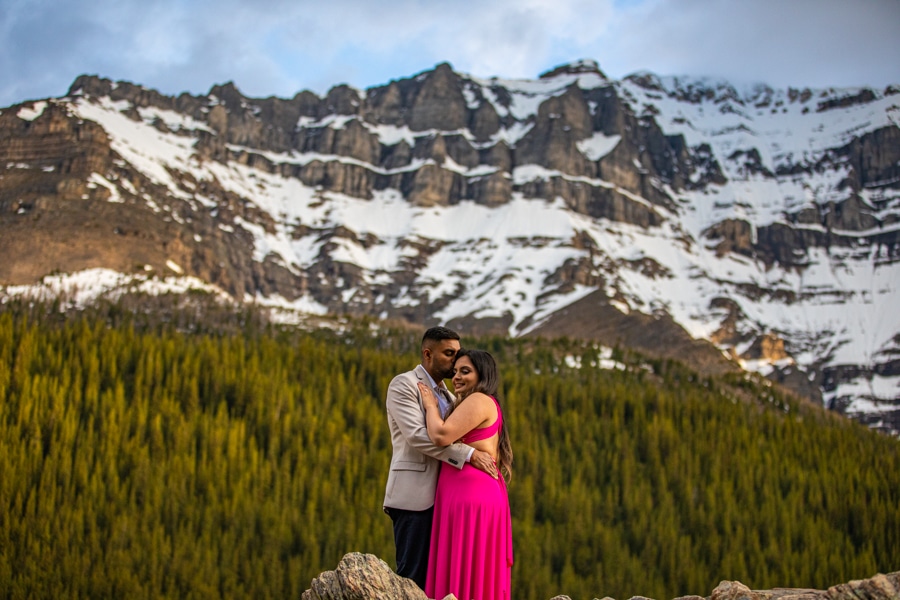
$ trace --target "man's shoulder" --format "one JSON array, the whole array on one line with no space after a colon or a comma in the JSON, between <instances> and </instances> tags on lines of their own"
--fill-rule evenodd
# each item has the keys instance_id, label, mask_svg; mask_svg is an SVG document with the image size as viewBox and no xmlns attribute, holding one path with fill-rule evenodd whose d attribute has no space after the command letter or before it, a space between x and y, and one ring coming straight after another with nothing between
<instances>
[{"instance_id":1,"label":"man's shoulder","mask_svg":"<svg viewBox=\"0 0 900 600\"><path fill-rule=\"evenodd\" d=\"M426 375L424 368L420 365L408 371L403 372L395 376L395 379L400 378L410 379L416 381L424 379Z\"/></svg>"},{"instance_id":2,"label":"man's shoulder","mask_svg":"<svg viewBox=\"0 0 900 600\"><path fill-rule=\"evenodd\" d=\"M418 367L411 370L396 375L391 381L391 385L400 384L415 385L416 382L422 379Z\"/></svg>"}]
</instances>

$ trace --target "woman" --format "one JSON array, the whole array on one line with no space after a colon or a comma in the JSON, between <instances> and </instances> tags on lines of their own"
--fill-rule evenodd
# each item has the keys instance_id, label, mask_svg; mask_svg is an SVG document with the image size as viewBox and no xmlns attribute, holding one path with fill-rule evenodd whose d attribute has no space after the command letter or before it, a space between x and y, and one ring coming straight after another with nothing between
<instances>
[{"instance_id":1,"label":"woman","mask_svg":"<svg viewBox=\"0 0 900 600\"><path fill-rule=\"evenodd\" d=\"M511 518L505 480L503 476L496 479L466 463L463 469L441 469L436 490L433 525L425 592L428 597L440 599L452 592L459 600L506 600L510 599L512 555ZM460 350L456 357L452 381L458 402L444 421L441 417L435 396L427 385L419 384L425 408L428 435L436 445L447 446L458 440L492 455L500 467L501 475L509 476L512 460L512 453L500 405L496 398L499 379L496 363L488 352L480 350Z\"/></svg>"}]
</instances>

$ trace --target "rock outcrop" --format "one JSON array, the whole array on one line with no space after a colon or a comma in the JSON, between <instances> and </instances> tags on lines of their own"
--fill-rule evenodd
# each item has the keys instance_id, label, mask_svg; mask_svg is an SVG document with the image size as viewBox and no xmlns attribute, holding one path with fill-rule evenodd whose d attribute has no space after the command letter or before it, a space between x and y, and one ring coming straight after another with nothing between
<instances>
[{"instance_id":1,"label":"rock outcrop","mask_svg":"<svg viewBox=\"0 0 900 600\"><path fill-rule=\"evenodd\" d=\"M322 573L311 582L310 588L302 594L302 600L364 600L369 599L426 600L425 594L412 580L396 575L383 560L371 554L349 553L344 556L335 570Z\"/></svg>"},{"instance_id":2,"label":"rock outcrop","mask_svg":"<svg viewBox=\"0 0 900 600\"><path fill-rule=\"evenodd\" d=\"M322 573L311 582L310 589L303 593L301 600L426 600L426 595L410 580L396 575L384 561L371 554L347 553L335 570ZM855 580L830 587L826 590L779 588L768 590L752 590L738 581L723 581L707 596L694 595L680 596L677 600L900 600L900 571L887 574L878 574L867 579ZM569 596L559 595L549 600L570 600ZM653 600L642 596L632 596L630 600ZM455 599L454 595L448 595L444 600ZM613 600L607 596L602 600Z\"/></svg>"}]
</instances>

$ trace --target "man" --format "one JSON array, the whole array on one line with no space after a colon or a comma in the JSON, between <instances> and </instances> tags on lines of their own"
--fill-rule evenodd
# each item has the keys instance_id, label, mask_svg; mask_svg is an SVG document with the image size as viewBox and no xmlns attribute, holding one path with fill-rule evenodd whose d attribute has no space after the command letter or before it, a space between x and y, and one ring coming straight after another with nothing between
<instances>
[{"instance_id":1,"label":"man","mask_svg":"<svg viewBox=\"0 0 900 600\"><path fill-rule=\"evenodd\" d=\"M444 379L452 377L454 360L460 346L458 333L444 327L432 327L424 333L421 349L422 361L414 370L397 375L390 383L386 397L387 415L393 450L383 509L392 518L396 550L397 574L414 580L421 589L425 588L435 492L441 462L447 463L444 468L462 468L466 461L497 478L496 467L489 454L460 443L445 447L437 447L431 442L426 429L425 412L417 385L420 380L430 386L439 402L441 412L444 417L452 404L452 396L445 386Z\"/></svg>"}]
</instances>

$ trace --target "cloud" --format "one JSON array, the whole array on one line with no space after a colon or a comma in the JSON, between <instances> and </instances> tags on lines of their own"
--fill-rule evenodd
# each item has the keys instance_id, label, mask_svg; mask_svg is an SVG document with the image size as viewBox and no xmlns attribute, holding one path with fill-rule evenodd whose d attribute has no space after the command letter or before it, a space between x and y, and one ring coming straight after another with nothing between
<instances>
[{"instance_id":1,"label":"cloud","mask_svg":"<svg viewBox=\"0 0 900 600\"><path fill-rule=\"evenodd\" d=\"M713 75L735 80L765 81L775 85L815 86L900 83L900 43L893 30L900 19L900 3L895 0L754 0L750 2L715 0L396 0L389 3L366 0L272 0L264 3L248 0L5 0L0 16L0 107L27 99L63 94L75 77L86 72L131 81L169 93L205 93L214 84L234 81L245 94L290 96L305 88L321 94L340 82L363 88L406 77L448 60L459 71L483 77L531 78L556 65L582 58L595 58L607 74L617 78L644 68L661 74Z\"/></svg>"},{"instance_id":2,"label":"cloud","mask_svg":"<svg viewBox=\"0 0 900 600\"><path fill-rule=\"evenodd\" d=\"M894 57L900 55L900 41L895 31L900 19L900 3L895 0L864 0L852 3L841 0L754 0L750 2L735 2L727 0L656 0L620 13L615 36L605 37L602 41L625 70L646 69L662 74L689 74L722 76L733 80L762 81L779 86L839 86L900 83L900 66Z\"/></svg>"}]
</instances>

